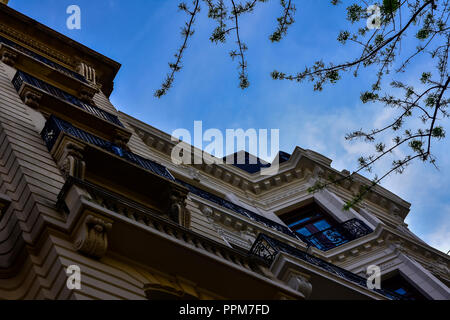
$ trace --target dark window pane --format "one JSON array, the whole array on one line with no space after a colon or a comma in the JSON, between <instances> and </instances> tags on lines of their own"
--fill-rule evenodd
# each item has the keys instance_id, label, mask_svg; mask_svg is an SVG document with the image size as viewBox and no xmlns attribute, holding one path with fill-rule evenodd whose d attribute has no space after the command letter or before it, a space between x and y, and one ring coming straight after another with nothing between
<instances>
[{"instance_id":1,"label":"dark window pane","mask_svg":"<svg viewBox=\"0 0 450 320\"><path fill-rule=\"evenodd\" d=\"M321 220L319 221L314 223L314 226L320 231L322 231L331 227L331 225L325 220Z\"/></svg>"}]
</instances>

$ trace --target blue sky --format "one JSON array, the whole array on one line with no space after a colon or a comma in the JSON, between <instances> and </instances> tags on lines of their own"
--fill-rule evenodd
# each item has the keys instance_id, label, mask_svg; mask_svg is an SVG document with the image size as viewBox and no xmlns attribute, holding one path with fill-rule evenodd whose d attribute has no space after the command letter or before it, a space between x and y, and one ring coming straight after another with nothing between
<instances>
[{"instance_id":1,"label":"blue sky","mask_svg":"<svg viewBox=\"0 0 450 320\"><path fill-rule=\"evenodd\" d=\"M251 87L245 91L238 88L237 67L227 53L236 46L231 38L225 45L214 45L208 39L214 27L206 17L207 10L204 5L196 24L196 32L186 51L183 70L177 77L173 89L161 101L153 97L154 90L158 88L168 70L167 64L180 44L180 28L187 17L177 10L176 0L70 0L10 0L11 7L121 63L122 67L117 77L111 100L118 109L168 133L180 128L192 130L194 121L202 120L204 128L233 129L280 129L280 149L290 153L297 146L314 150L334 160L332 165L337 169L355 170L359 154L373 150L363 143L349 143L344 140L345 133L362 128L370 129L387 123L392 111L378 105L363 105L359 99L360 92L366 89L373 81L375 71L364 71L357 79L348 74L336 85L326 87L323 92L313 92L312 85L273 81L269 73L274 70L297 72L321 57L326 61L346 61L359 52L340 45L336 40L339 31L347 28L344 7L333 7L328 0L297 0L296 22L282 43L271 44L268 38L275 28L275 18L281 14L277 0L259 6L253 15L243 18L241 25L241 36L249 48L247 55ZM448 140L435 144L434 153L438 159L439 171L427 164L417 163L409 167L404 175L395 175L382 182L385 187L412 203L411 212L406 221L411 230L433 246L446 252L450 249L450 199L448 185L450 178L450 160L447 155ZM79 5L82 11L82 30L68 30L66 26L66 8L72 4ZM424 56L404 79L417 83L417 77L425 66L431 63ZM378 172L388 169L391 159L377 165Z\"/></svg>"}]
</instances>

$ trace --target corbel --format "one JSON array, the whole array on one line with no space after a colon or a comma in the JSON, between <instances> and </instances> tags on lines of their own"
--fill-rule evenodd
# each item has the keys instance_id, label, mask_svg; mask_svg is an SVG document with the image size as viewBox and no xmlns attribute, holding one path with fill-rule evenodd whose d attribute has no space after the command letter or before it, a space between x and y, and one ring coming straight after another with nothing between
<instances>
[{"instance_id":1,"label":"corbel","mask_svg":"<svg viewBox=\"0 0 450 320\"><path fill-rule=\"evenodd\" d=\"M21 96L25 104L30 107L34 109L38 109L42 98L43 94L37 90L27 87L21 92Z\"/></svg>"},{"instance_id":2,"label":"corbel","mask_svg":"<svg viewBox=\"0 0 450 320\"><path fill-rule=\"evenodd\" d=\"M1 61L8 65L13 67L16 64L18 56L16 52L15 52L9 48L3 45L2 44L0 53L1 57Z\"/></svg>"},{"instance_id":3,"label":"corbel","mask_svg":"<svg viewBox=\"0 0 450 320\"><path fill-rule=\"evenodd\" d=\"M83 219L79 227L75 237L75 241L74 245L76 250L88 256L98 259L102 258L106 254L108 246L108 238L107 233L112 227L112 220L90 214L87 214Z\"/></svg>"}]
</instances>

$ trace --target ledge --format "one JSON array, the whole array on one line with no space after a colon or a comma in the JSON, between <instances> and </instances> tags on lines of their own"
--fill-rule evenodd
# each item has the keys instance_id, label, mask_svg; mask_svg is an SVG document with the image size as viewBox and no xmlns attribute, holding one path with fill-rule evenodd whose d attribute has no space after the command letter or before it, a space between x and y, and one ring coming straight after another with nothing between
<instances>
[{"instance_id":1,"label":"ledge","mask_svg":"<svg viewBox=\"0 0 450 320\"><path fill-rule=\"evenodd\" d=\"M21 71L18 71L12 81L15 88L24 103L32 108L38 109L48 115L54 114L68 121L75 123L81 127L111 141L118 139L121 143L126 144L129 140L132 133L122 125L118 117L110 113L91 104L84 102L69 94L59 89Z\"/></svg>"},{"instance_id":2,"label":"ledge","mask_svg":"<svg viewBox=\"0 0 450 320\"><path fill-rule=\"evenodd\" d=\"M95 93L99 92L99 89L89 84L81 75L29 50L11 41L0 36L0 57L3 62L15 68L37 76L44 77L45 80L62 86L70 93L81 98L86 96L92 98Z\"/></svg>"},{"instance_id":3,"label":"ledge","mask_svg":"<svg viewBox=\"0 0 450 320\"><path fill-rule=\"evenodd\" d=\"M263 259L239 251L194 232L166 218L158 212L138 206L115 197L108 197L109 191L82 181L72 180L66 184L59 200L64 201L69 211L67 226L76 250L94 259L101 259L104 255L112 254L163 270L194 282L201 287L206 286L212 291L224 297L235 297L239 299L274 299L278 298L303 299L303 295L275 279ZM234 290L238 284L241 288L238 293Z\"/></svg>"}]
</instances>

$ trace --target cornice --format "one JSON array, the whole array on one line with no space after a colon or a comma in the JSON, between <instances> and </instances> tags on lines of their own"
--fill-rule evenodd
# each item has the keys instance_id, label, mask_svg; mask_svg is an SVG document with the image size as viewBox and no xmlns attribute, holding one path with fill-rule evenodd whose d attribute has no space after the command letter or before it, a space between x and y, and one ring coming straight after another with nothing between
<instances>
[{"instance_id":1,"label":"cornice","mask_svg":"<svg viewBox=\"0 0 450 320\"><path fill-rule=\"evenodd\" d=\"M109 96L113 89L113 82L116 75L121 66L119 63L81 44L46 26L22 14L7 6L0 6L0 32L15 41L46 55L49 59L53 59L57 62L75 71L79 71L81 65L86 65L95 70L102 88L102 92Z\"/></svg>"},{"instance_id":2,"label":"cornice","mask_svg":"<svg viewBox=\"0 0 450 320\"><path fill-rule=\"evenodd\" d=\"M338 171L330 166L331 160L315 152L296 147L289 160L280 165L278 173L271 176L263 176L258 173L250 174L234 166L225 164L212 164L192 165L193 168L218 181L222 184L238 190L246 196L250 193L256 198L262 198L287 185L294 181L302 179L323 179L331 175L342 177L349 173ZM165 155L169 162L173 147L179 142L173 142L170 135L148 125L126 114L121 114L138 136L147 146ZM409 212L410 204L399 197L380 186L376 186L368 195L367 200L404 219ZM345 180L340 187L353 193L358 192L361 185L368 185L371 181L357 173L352 181ZM201 155L202 151L192 146L194 155Z\"/></svg>"},{"instance_id":3,"label":"cornice","mask_svg":"<svg viewBox=\"0 0 450 320\"><path fill-rule=\"evenodd\" d=\"M442 252L429 246L385 225L379 224L373 233L325 252L313 248L313 252L330 262L339 265L348 264L359 257L367 255L384 248L391 244L395 245L399 251L403 252L407 255L415 257L436 269L437 264L441 264L450 270L450 257Z\"/></svg>"}]
</instances>

